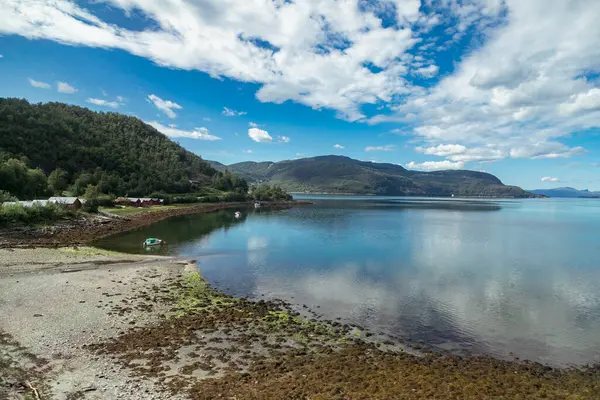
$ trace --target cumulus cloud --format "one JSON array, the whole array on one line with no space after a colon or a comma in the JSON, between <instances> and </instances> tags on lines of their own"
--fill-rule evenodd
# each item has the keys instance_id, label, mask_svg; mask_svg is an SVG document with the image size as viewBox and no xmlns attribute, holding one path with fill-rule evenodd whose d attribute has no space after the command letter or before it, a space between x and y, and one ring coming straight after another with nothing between
<instances>
[{"instance_id":1,"label":"cumulus cloud","mask_svg":"<svg viewBox=\"0 0 600 400\"><path fill-rule=\"evenodd\" d=\"M250 128L248 131L248 135L253 141L261 143L264 142L272 142L273 138L271 137L267 131L257 128Z\"/></svg>"},{"instance_id":2,"label":"cumulus cloud","mask_svg":"<svg viewBox=\"0 0 600 400\"><path fill-rule=\"evenodd\" d=\"M285 136L278 136L278 141L282 143L288 143L292 140L289 137Z\"/></svg>"},{"instance_id":3,"label":"cumulus cloud","mask_svg":"<svg viewBox=\"0 0 600 400\"><path fill-rule=\"evenodd\" d=\"M209 133L209 131L206 127L195 128L192 130L186 130L178 129L172 126L165 126L160 123L156 121L151 121L146 123L150 125L160 132L170 137L179 137L202 140L211 141L221 140L222 139Z\"/></svg>"},{"instance_id":4,"label":"cumulus cloud","mask_svg":"<svg viewBox=\"0 0 600 400\"><path fill-rule=\"evenodd\" d=\"M61 93L70 94L77 92L77 89L65 82L57 82L57 91Z\"/></svg>"},{"instance_id":5,"label":"cumulus cloud","mask_svg":"<svg viewBox=\"0 0 600 400\"><path fill-rule=\"evenodd\" d=\"M222 113L222 115L229 117L242 116L247 114L247 112L242 111L238 111L227 108L229 107L224 107Z\"/></svg>"},{"instance_id":6,"label":"cumulus cloud","mask_svg":"<svg viewBox=\"0 0 600 400\"><path fill-rule=\"evenodd\" d=\"M345 146L339 144L335 144L333 147L337 149L345 149Z\"/></svg>"},{"instance_id":7,"label":"cumulus cloud","mask_svg":"<svg viewBox=\"0 0 600 400\"><path fill-rule=\"evenodd\" d=\"M89 98L87 100L88 104L89 103L100 106L113 108L115 109L119 107L121 105L117 102L104 100L105 99Z\"/></svg>"},{"instance_id":8,"label":"cumulus cloud","mask_svg":"<svg viewBox=\"0 0 600 400\"><path fill-rule=\"evenodd\" d=\"M47 83L41 81L37 81L33 79L29 78L28 79L30 85L36 88L46 89L50 89L51 87L51 85Z\"/></svg>"},{"instance_id":9,"label":"cumulus cloud","mask_svg":"<svg viewBox=\"0 0 600 400\"><path fill-rule=\"evenodd\" d=\"M176 0L104 0L116 11L129 16L133 11L149 24L141 29L131 29L85 3L66 0L4 0L0 5L0 35L20 35L30 39L52 40L64 44L122 50L150 60L163 67L202 71L216 78L224 77L257 85L256 97L263 102L282 103L289 100L317 109L329 108L348 121L401 122L400 132L413 134L424 148L453 144L461 145L471 150L459 154L472 160L530 156L519 148L564 146L562 137L600 127L600 103L597 77L600 63L600 26L595 17L600 14L600 3L596 0L447 0L443 1L395 0L298 1ZM582 153L568 148L558 152L536 153L535 158L568 157ZM449 69L434 63L449 51L456 53L458 62ZM238 115L238 111L224 109L225 114Z\"/></svg>"},{"instance_id":10,"label":"cumulus cloud","mask_svg":"<svg viewBox=\"0 0 600 400\"><path fill-rule=\"evenodd\" d=\"M425 171L440 170L451 170L464 169L465 163L461 161L455 162L445 160L443 161L428 161L420 163L412 162L407 163L406 167L410 169L421 170Z\"/></svg>"},{"instance_id":11,"label":"cumulus cloud","mask_svg":"<svg viewBox=\"0 0 600 400\"><path fill-rule=\"evenodd\" d=\"M246 150L242 151L246 154L252 154L254 153L253 150L247 149L249 150Z\"/></svg>"},{"instance_id":12,"label":"cumulus cloud","mask_svg":"<svg viewBox=\"0 0 600 400\"><path fill-rule=\"evenodd\" d=\"M542 177L541 180L543 182L560 182L560 179L556 177L548 176L544 176L546 177Z\"/></svg>"},{"instance_id":13,"label":"cumulus cloud","mask_svg":"<svg viewBox=\"0 0 600 400\"><path fill-rule=\"evenodd\" d=\"M435 65L430 65L426 67L422 67L415 70L415 74L418 75L428 78L432 78L436 76L437 75L439 71L439 67Z\"/></svg>"},{"instance_id":14,"label":"cumulus cloud","mask_svg":"<svg viewBox=\"0 0 600 400\"><path fill-rule=\"evenodd\" d=\"M254 122L249 122L249 126L254 128L258 127L258 124Z\"/></svg>"},{"instance_id":15,"label":"cumulus cloud","mask_svg":"<svg viewBox=\"0 0 600 400\"><path fill-rule=\"evenodd\" d=\"M157 108L170 118L174 119L178 115L172 110L181 110L183 107L174 102L168 100L164 100L157 96L153 94L148 95L148 100Z\"/></svg>"},{"instance_id":16,"label":"cumulus cloud","mask_svg":"<svg viewBox=\"0 0 600 400\"><path fill-rule=\"evenodd\" d=\"M381 151L388 152L396 150L394 145L385 145L383 146L368 146L363 149L367 152L372 152Z\"/></svg>"}]
</instances>

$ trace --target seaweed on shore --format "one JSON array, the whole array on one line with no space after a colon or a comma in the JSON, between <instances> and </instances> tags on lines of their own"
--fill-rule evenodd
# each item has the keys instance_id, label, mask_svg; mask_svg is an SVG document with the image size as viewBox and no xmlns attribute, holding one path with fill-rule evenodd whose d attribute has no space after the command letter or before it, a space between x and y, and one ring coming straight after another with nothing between
<instances>
[{"instance_id":1,"label":"seaweed on shore","mask_svg":"<svg viewBox=\"0 0 600 400\"><path fill-rule=\"evenodd\" d=\"M306 320L285 303L277 301L253 301L229 296L212 288L198 273L190 273L183 280L171 284L167 295L161 298L173 305L171 313L154 325L134 328L107 342L89 346L93 350L112 355L138 376L154 379L172 393L184 393L192 399L232 398L241 399L397 399L600 399L600 373L599 369L577 370L557 370L538 364L503 361L488 357L463 358L445 354L429 353L417 356L394 350L393 346L382 350L365 335L339 323Z\"/></svg>"}]
</instances>

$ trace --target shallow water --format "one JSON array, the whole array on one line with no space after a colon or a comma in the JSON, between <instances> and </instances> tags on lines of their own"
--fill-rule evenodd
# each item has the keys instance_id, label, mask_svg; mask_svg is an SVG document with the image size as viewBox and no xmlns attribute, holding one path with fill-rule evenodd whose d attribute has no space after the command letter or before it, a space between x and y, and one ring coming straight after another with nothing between
<instances>
[{"instance_id":1,"label":"shallow water","mask_svg":"<svg viewBox=\"0 0 600 400\"><path fill-rule=\"evenodd\" d=\"M587 199L499 200L479 200L313 196L315 205L283 210L243 210L244 217L237 221L233 216L234 210L173 218L142 229L110 237L97 243L100 247L131 253L145 253L141 244L146 237L160 237L169 244L157 253L192 257L198 260L202 274L216 286L232 294L257 298L262 295L307 305L328 318L359 324L377 332L399 335L414 343L420 341L459 353L488 354L508 358L512 355L554 365L577 365L600 362L600 200Z\"/></svg>"}]
</instances>

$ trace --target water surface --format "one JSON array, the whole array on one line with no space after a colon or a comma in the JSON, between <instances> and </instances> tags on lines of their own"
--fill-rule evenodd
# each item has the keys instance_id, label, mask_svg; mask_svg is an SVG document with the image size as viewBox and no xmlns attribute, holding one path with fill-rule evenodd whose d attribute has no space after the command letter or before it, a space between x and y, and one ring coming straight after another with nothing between
<instances>
[{"instance_id":1,"label":"water surface","mask_svg":"<svg viewBox=\"0 0 600 400\"><path fill-rule=\"evenodd\" d=\"M477 200L315 196L315 205L283 210L243 210L244 217L238 221L233 216L234 210L172 218L145 228L104 239L97 244L108 249L143 254L141 244L146 237L157 237L167 240L168 246L159 252L198 259L202 274L214 285L232 294L256 298L262 296L280 298L311 307L330 319L339 317L346 322L357 323L375 331L399 335L412 342L422 341L446 350L510 358L512 354L528 359L555 365L578 365L600 361L600 201L591 199L561 200Z\"/></svg>"}]
</instances>

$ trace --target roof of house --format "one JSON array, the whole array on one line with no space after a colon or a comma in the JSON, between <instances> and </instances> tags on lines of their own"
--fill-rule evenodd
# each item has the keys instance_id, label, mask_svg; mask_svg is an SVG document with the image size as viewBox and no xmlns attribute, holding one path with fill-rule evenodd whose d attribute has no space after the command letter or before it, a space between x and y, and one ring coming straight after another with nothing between
<instances>
[{"instance_id":1,"label":"roof of house","mask_svg":"<svg viewBox=\"0 0 600 400\"><path fill-rule=\"evenodd\" d=\"M72 205L73 204L77 201L84 202L75 197L50 197L47 201L51 203L62 204Z\"/></svg>"},{"instance_id":2,"label":"roof of house","mask_svg":"<svg viewBox=\"0 0 600 400\"><path fill-rule=\"evenodd\" d=\"M50 202L47 200L32 200L30 201L22 201L6 202L2 203L2 205L7 206L22 205L20 206L27 207L31 207L35 205L44 206L45 206Z\"/></svg>"}]
</instances>

